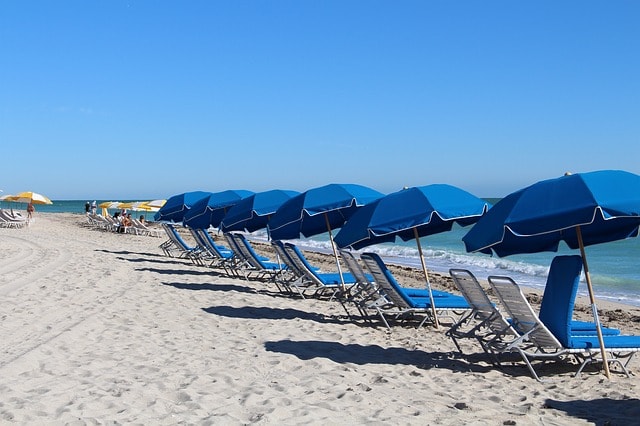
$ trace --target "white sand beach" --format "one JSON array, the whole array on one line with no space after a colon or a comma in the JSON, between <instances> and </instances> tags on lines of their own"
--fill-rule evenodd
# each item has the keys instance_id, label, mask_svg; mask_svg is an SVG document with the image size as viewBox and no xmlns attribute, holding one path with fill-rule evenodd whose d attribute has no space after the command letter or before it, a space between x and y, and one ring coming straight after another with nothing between
<instances>
[{"instance_id":1,"label":"white sand beach","mask_svg":"<svg viewBox=\"0 0 640 426\"><path fill-rule=\"evenodd\" d=\"M602 372L590 370L575 378L575 367L554 366L544 370L546 383L536 382L523 365L495 368L475 342L465 342L465 350L476 355L460 356L443 328L399 326L389 332L383 327L362 326L350 322L339 302L296 298L277 293L273 285L227 277L219 271L194 266L189 260L165 257L158 246L164 239L91 230L82 215L38 213L29 228L0 230L0 424L464 424L519 425L634 424L640 417L640 359L634 358L630 363L631 378L615 373L609 381ZM640 335L640 311L636 308L608 304L603 314L604 323ZM442 276L433 285L447 286Z\"/></svg>"}]
</instances>

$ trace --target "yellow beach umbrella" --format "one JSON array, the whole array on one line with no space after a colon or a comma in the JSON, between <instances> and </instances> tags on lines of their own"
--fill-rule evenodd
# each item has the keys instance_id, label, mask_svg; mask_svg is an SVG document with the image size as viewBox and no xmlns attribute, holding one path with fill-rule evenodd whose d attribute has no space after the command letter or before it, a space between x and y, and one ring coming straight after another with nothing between
<instances>
[{"instance_id":1,"label":"yellow beach umbrella","mask_svg":"<svg viewBox=\"0 0 640 426\"><path fill-rule=\"evenodd\" d=\"M133 206L135 202L122 202L118 204L117 208L122 209L131 209Z\"/></svg>"},{"instance_id":2,"label":"yellow beach umbrella","mask_svg":"<svg viewBox=\"0 0 640 426\"><path fill-rule=\"evenodd\" d=\"M132 204L131 209L131 210L138 211L151 211L158 210L158 208L154 207L148 205L147 202L137 202Z\"/></svg>"},{"instance_id":3,"label":"yellow beach umbrella","mask_svg":"<svg viewBox=\"0 0 640 426\"><path fill-rule=\"evenodd\" d=\"M158 200L154 200L146 202L147 205L151 207L158 208L158 209L162 207L163 207L166 202L166 200L164 199L156 199Z\"/></svg>"},{"instance_id":4,"label":"yellow beach umbrella","mask_svg":"<svg viewBox=\"0 0 640 426\"><path fill-rule=\"evenodd\" d=\"M106 201L99 204L98 207L103 208L109 209L112 208L118 208L118 206L120 203L121 202L113 201Z\"/></svg>"},{"instance_id":5,"label":"yellow beach umbrella","mask_svg":"<svg viewBox=\"0 0 640 426\"><path fill-rule=\"evenodd\" d=\"M51 200L45 196L41 194L30 191L25 191L6 199L9 201L28 203L37 204L54 204Z\"/></svg>"}]
</instances>

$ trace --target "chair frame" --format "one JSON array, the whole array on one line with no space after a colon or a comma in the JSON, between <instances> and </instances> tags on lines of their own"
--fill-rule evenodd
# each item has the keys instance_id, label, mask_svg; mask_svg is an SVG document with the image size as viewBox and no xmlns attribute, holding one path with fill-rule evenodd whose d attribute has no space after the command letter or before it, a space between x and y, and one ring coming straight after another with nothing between
<instances>
[{"instance_id":1,"label":"chair frame","mask_svg":"<svg viewBox=\"0 0 640 426\"><path fill-rule=\"evenodd\" d=\"M579 366L574 376L579 376L586 366L593 363L602 362L600 347L596 345L586 348L573 348L564 346L560 341L539 318L529 303L519 286L511 278L502 276L489 276L488 280L505 310L511 318L511 323L515 330L519 333L519 337L504 347L503 352L518 352L535 380L544 381L536 371L533 362L537 360L544 362L551 360L558 361L568 357L574 359ZM627 367L634 354L640 350L640 345L632 347L621 347L605 348L609 356L608 363L619 366L624 374L629 377ZM608 336L604 338L611 342L625 338L630 336Z\"/></svg>"},{"instance_id":2,"label":"chair frame","mask_svg":"<svg viewBox=\"0 0 640 426\"><path fill-rule=\"evenodd\" d=\"M380 317L389 330L392 330L385 316L392 316L394 320L405 320L418 314L424 316L416 328L421 327L429 321L433 322L433 312L428 294L428 290L405 288L400 285L377 253L362 253L360 257L363 262L372 275L376 284L382 291L389 304L375 307L378 311ZM436 302L436 311L439 317L450 317L453 323L457 322L459 317L470 310L471 306L461 307L458 298L449 293L441 291L434 291L434 298ZM446 304L446 299L451 297L450 301L455 303Z\"/></svg>"}]
</instances>

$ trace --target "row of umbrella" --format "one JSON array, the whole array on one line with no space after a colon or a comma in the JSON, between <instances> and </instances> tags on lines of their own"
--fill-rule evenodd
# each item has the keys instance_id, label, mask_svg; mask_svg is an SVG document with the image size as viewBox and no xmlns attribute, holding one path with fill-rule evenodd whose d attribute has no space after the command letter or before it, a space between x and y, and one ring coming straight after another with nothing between
<instances>
[{"instance_id":1,"label":"row of umbrella","mask_svg":"<svg viewBox=\"0 0 640 426\"><path fill-rule=\"evenodd\" d=\"M213 226L225 231L239 230L252 231L266 227L272 239L293 239L328 232L339 272L341 267L335 247L360 249L373 244L393 241L397 238L416 241L428 290L430 283L419 238L450 230L454 223L464 226L475 224L463 238L467 252L481 252L503 256L544 251L557 251L560 241L581 252L588 289L601 346L605 374L610 377L584 246L637 236L640 225L640 176L617 169L584 173L570 174L557 178L541 181L508 195L493 206L465 191L450 185L438 184L408 188L386 195L364 186L352 184L332 184L308 190L302 193L275 190L258 193L241 190L210 193L199 191L173 196L156 214L156 220L182 221L188 226L203 228ZM334 240L332 231L341 228Z\"/></svg>"},{"instance_id":2,"label":"row of umbrella","mask_svg":"<svg viewBox=\"0 0 640 426\"><path fill-rule=\"evenodd\" d=\"M156 199L158 200L144 201L131 201L127 202L111 201L106 201L99 204L98 203L98 207L105 209L131 210L135 211L158 212L161 207L167 202L163 199Z\"/></svg>"}]
</instances>

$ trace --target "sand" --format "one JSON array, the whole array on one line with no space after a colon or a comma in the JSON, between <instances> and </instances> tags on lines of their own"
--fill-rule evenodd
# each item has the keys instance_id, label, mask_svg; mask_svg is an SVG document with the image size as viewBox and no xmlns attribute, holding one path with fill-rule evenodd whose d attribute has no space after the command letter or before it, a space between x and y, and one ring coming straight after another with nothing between
<instances>
[{"instance_id":1,"label":"sand","mask_svg":"<svg viewBox=\"0 0 640 426\"><path fill-rule=\"evenodd\" d=\"M548 383L536 382L521 365L498 369L491 365L476 343L466 342L466 356L460 356L442 329L396 326L391 333L382 327L362 326L348 320L339 302L296 298L279 294L268 284L229 277L217 271L192 265L188 260L165 257L158 246L163 239L98 231L87 227L82 215L38 213L28 229L0 229L0 424L506 424L633 424L640 417L639 384L636 373L629 378L616 374L608 381L601 372L590 370L575 379L573 369L554 366L544 370ZM640 334L639 309L609 304L605 310L607 325L618 326L626 332ZM402 279L419 276L405 268L396 268ZM434 277L434 286L448 286L445 277ZM637 357L629 364L632 371L640 369Z\"/></svg>"}]
</instances>

